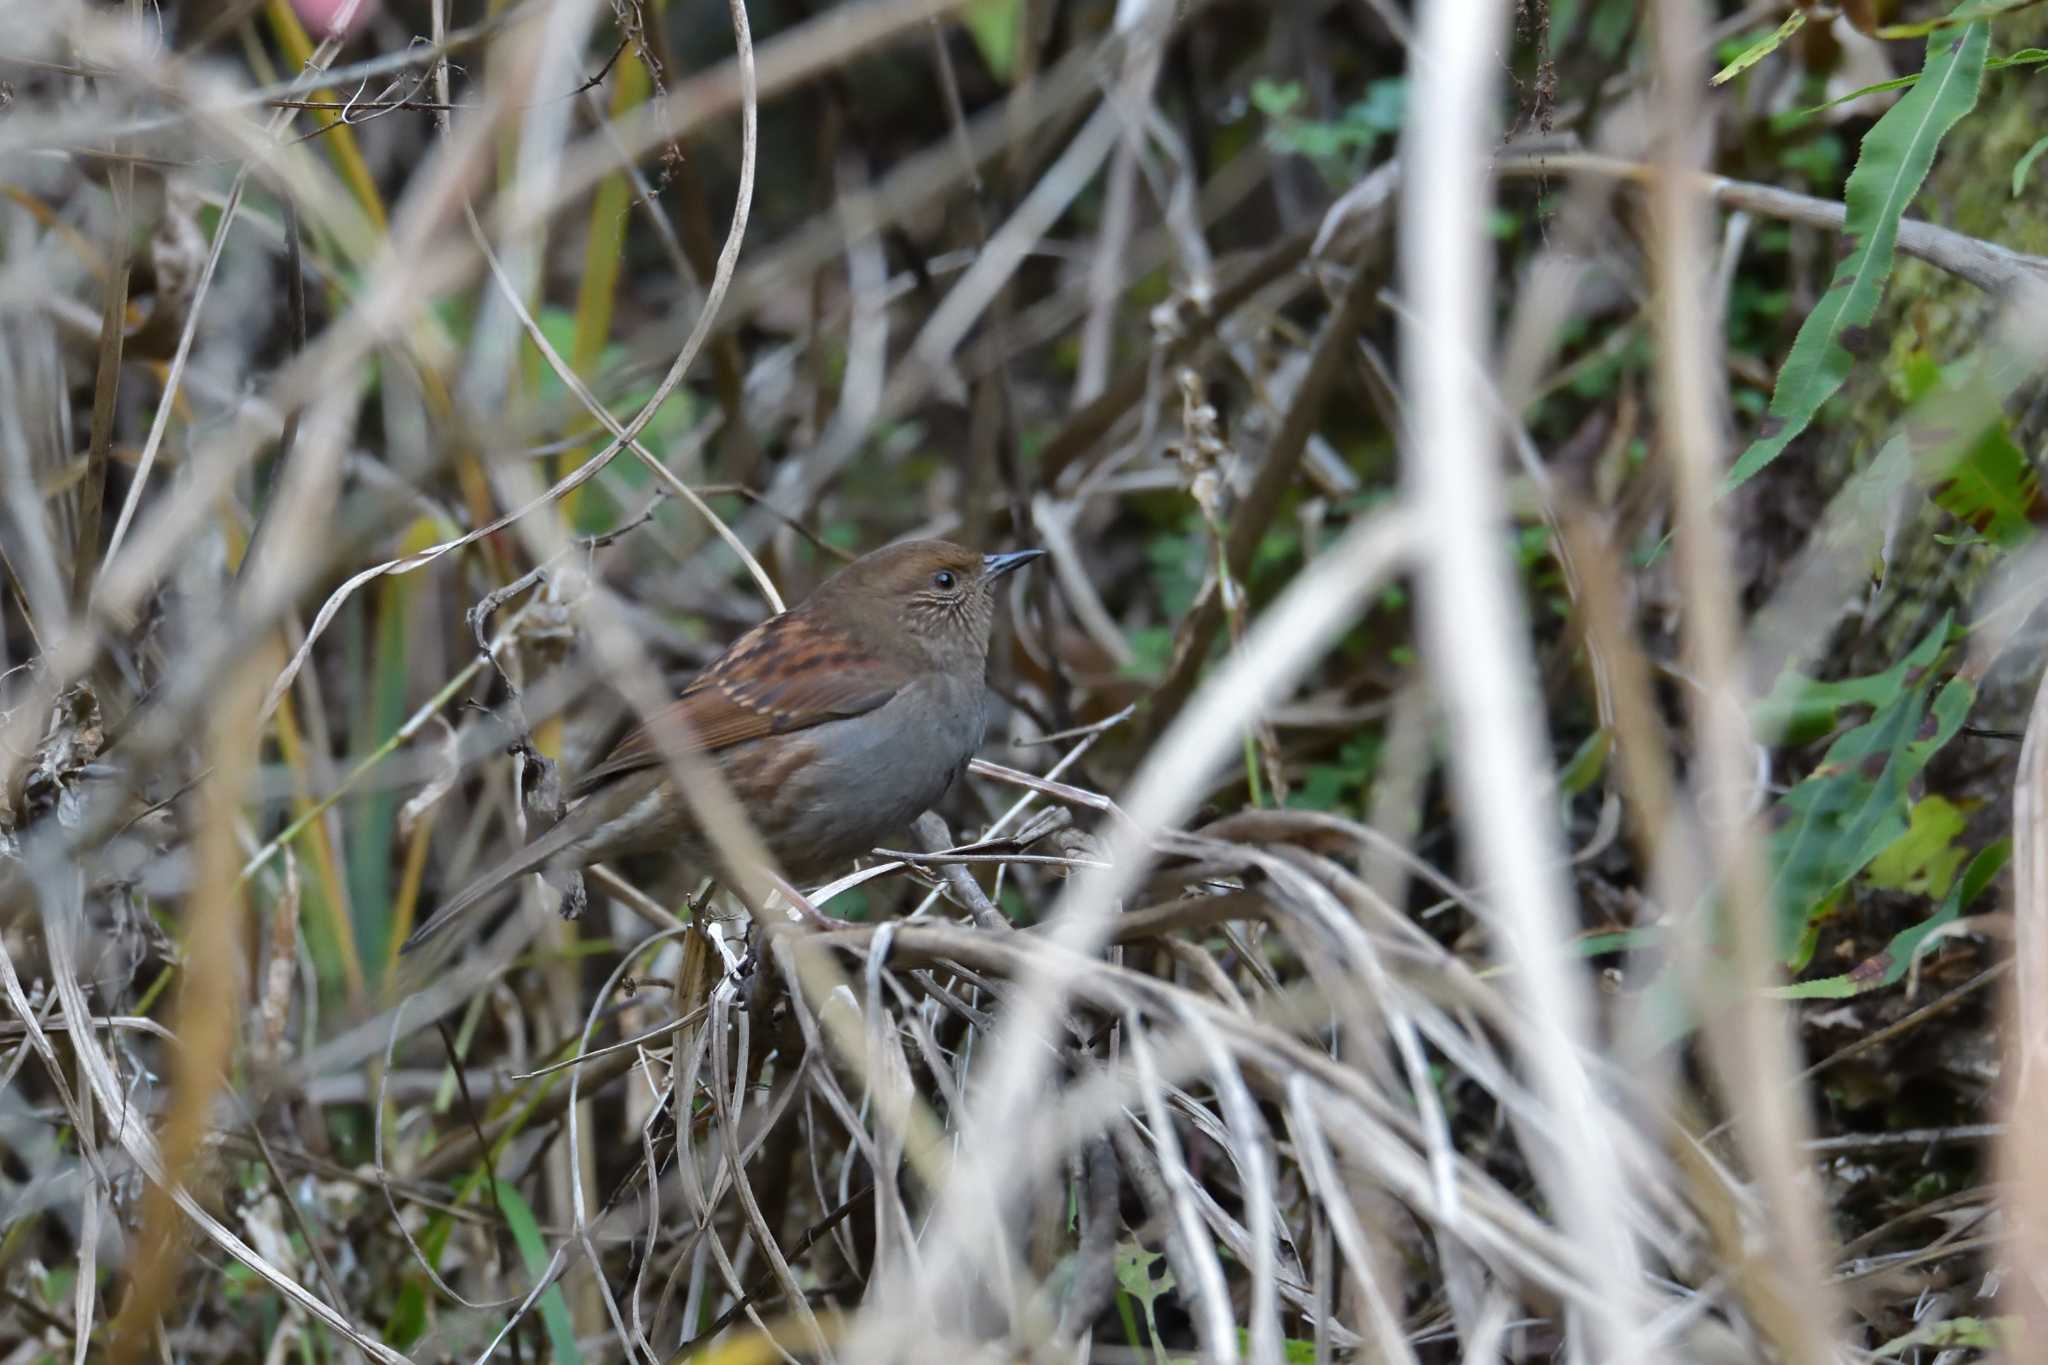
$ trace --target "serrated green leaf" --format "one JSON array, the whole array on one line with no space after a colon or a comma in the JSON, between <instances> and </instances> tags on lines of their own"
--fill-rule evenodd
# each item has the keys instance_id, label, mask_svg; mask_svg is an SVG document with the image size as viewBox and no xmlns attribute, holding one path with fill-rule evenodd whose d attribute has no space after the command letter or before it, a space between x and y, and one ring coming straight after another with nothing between
<instances>
[{"instance_id":1,"label":"serrated green leaf","mask_svg":"<svg viewBox=\"0 0 2048 1365\"><path fill-rule=\"evenodd\" d=\"M1933 736L1915 742L1915 758L1922 767L1959 732L1976 700L1976 686L1969 678L1957 677L1950 680L1936 697L1931 710L1938 727Z\"/></svg>"},{"instance_id":2,"label":"serrated green leaf","mask_svg":"<svg viewBox=\"0 0 2048 1365\"><path fill-rule=\"evenodd\" d=\"M1847 180L1844 244L1849 248L1826 293L1801 327L1780 373L1760 433L1727 474L1723 492L1741 485L1776 458L1810 424L1822 405L1846 380L1858 352L1872 344L1867 332L1892 268L1899 221L1926 178L1943 137L1976 103L1989 43L1988 28L1975 23L1953 38L1943 34L1930 39L1921 81L1887 111L1864 137L1856 166Z\"/></svg>"},{"instance_id":3,"label":"serrated green leaf","mask_svg":"<svg viewBox=\"0 0 2048 1365\"><path fill-rule=\"evenodd\" d=\"M1946 616L1896 672L1904 686L1862 723L1836 739L1815 771L1779 799L1780 823L1770 840L1774 874L1771 899L1778 918L1781 952L1792 967L1803 967L1811 952L1814 924L1847 884L1908 831L1908 788L1935 752L1954 737L1975 698L1974 685L1962 678L1951 679L1930 702L1929 650L1947 639L1949 620Z\"/></svg>"},{"instance_id":4,"label":"serrated green leaf","mask_svg":"<svg viewBox=\"0 0 2048 1365\"><path fill-rule=\"evenodd\" d=\"M1782 734L1788 743L1809 742L1837 726L1841 711L1852 706L1880 706L1898 697L1914 676L1931 665L1947 641L1947 615L1939 626L1922 639L1907 655L1882 672L1854 678L1820 681L1793 672L1782 673L1770 693L1758 702L1752 712L1753 728L1760 742L1777 742ZM1807 731L1803 740L1789 733L1801 730Z\"/></svg>"},{"instance_id":5,"label":"serrated green leaf","mask_svg":"<svg viewBox=\"0 0 2048 1365\"><path fill-rule=\"evenodd\" d=\"M2002 839L1976 854L1960 879L1951 886L1940 908L1931 917L1896 934L1885 948L1847 973L1773 989L1767 994L1784 999L1843 999L1896 984L1905 977L1924 944L1940 929L1959 918L1963 910L1976 900L2010 858L2010 842Z\"/></svg>"}]
</instances>

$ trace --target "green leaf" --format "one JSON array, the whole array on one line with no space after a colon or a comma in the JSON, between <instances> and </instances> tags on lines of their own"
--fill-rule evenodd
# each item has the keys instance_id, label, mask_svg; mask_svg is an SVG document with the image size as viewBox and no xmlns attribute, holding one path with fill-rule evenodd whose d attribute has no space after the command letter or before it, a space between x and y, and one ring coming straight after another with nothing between
<instances>
[{"instance_id":1,"label":"green leaf","mask_svg":"<svg viewBox=\"0 0 2048 1365\"><path fill-rule=\"evenodd\" d=\"M1568 957L1591 957L1626 951L1661 943L1669 937L1669 931L1662 925L1651 924L1637 927L1586 934L1573 939L1565 945L1564 952Z\"/></svg>"},{"instance_id":2,"label":"green leaf","mask_svg":"<svg viewBox=\"0 0 2048 1365\"><path fill-rule=\"evenodd\" d=\"M1317 1358L1315 1344L1312 1340L1288 1338L1282 1341L1282 1358L1286 1365L1313 1365ZM1240 1356L1250 1357L1251 1352L1250 1334L1245 1328L1237 1328L1237 1334Z\"/></svg>"},{"instance_id":3,"label":"green leaf","mask_svg":"<svg viewBox=\"0 0 2048 1365\"><path fill-rule=\"evenodd\" d=\"M1951 886L1939 909L1931 917L1896 934L1885 949L1843 974L1773 989L1767 993L1782 999L1847 998L1896 984L1905 977L1921 948L1936 931L1959 918L1962 912L1985 890L2010 857L2010 842L2002 839L1976 854L1961 878Z\"/></svg>"},{"instance_id":4,"label":"green leaf","mask_svg":"<svg viewBox=\"0 0 2048 1365\"><path fill-rule=\"evenodd\" d=\"M1974 699L1975 686L1965 678L1952 678L1930 704L1931 664L1947 636L1950 622L1947 615L1895 671L1903 684L1897 695L1881 704L1867 720L1836 739L1815 771L1783 796L1776 807L1781 822L1769 840L1775 874L1771 898L1778 917L1781 949L1789 965L1803 967L1811 951L1813 926L1850 880L1908 831L1908 788L1934 753L1956 734Z\"/></svg>"},{"instance_id":5,"label":"green leaf","mask_svg":"<svg viewBox=\"0 0 2048 1365\"><path fill-rule=\"evenodd\" d=\"M1885 1343L1874 1354L1880 1358L1899 1356L1908 1350L1918 1347L2003 1351L2007 1344L2023 1338L2024 1325L2015 1314L1990 1318L1956 1317L1921 1326L1906 1334Z\"/></svg>"},{"instance_id":6,"label":"green leaf","mask_svg":"<svg viewBox=\"0 0 2048 1365\"><path fill-rule=\"evenodd\" d=\"M1116 1275L1119 1285L1143 1306L1148 1316L1152 1314L1157 1299L1178 1286L1171 1268L1162 1263L1163 1255L1134 1244L1117 1250L1115 1262Z\"/></svg>"},{"instance_id":7,"label":"green leaf","mask_svg":"<svg viewBox=\"0 0 2048 1365\"><path fill-rule=\"evenodd\" d=\"M1262 77L1253 80L1250 95L1253 105L1265 117L1276 119L1290 116L1306 95L1300 81L1278 82Z\"/></svg>"},{"instance_id":8,"label":"green leaf","mask_svg":"<svg viewBox=\"0 0 2048 1365\"><path fill-rule=\"evenodd\" d=\"M1378 733L1360 732L1345 743L1332 761L1314 764L1308 768L1301 786L1290 794L1286 804L1291 808L1326 811L1347 809L1362 801L1363 788L1377 767L1383 744Z\"/></svg>"},{"instance_id":9,"label":"green leaf","mask_svg":"<svg viewBox=\"0 0 2048 1365\"><path fill-rule=\"evenodd\" d=\"M1879 82L1853 90L1808 108L1772 116L1770 126L1775 133L1793 127L1829 109L1855 101L1868 95L1911 87L1921 81L1921 72ZM1989 72L2048 63L2048 49L2026 48L2001 57L1991 58L1985 62L1984 71Z\"/></svg>"},{"instance_id":10,"label":"green leaf","mask_svg":"<svg viewBox=\"0 0 2048 1365\"><path fill-rule=\"evenodd\" d=\"M1251 104L1267 119L1266 144L1275 150L1308 158L1332 183L1348 183L1355 175L1357 163L1384 138L1397 133L1403 124L1406 105L1406 78L1378 79L1367 84L1365 98L1352 104L1333 119L1307 119L1297 113L1306 95L1299 81L1277 82L1262 78L1254 81L1250 93Z\"/></svg>"},{"instance_id":11,"label":"green leaf","mask_svg":"<svg viewBox=\"0 0 2048 1365\"><path fill-rule=\"evenodd\" d=\"M1899 221L1926 178L1942 138L1976 103L1989 41L1988 29L1980 23L1952 39L1944 34L1930 40L1922 80L1879 119L1866 135L1846 186L1845 256L1829 288L1801 328L1781 372L1759 435L1730 469L1723 491L1739 486L1771 462L1810 425L1823 403L1841 387L1859 354L1873 346L1868 330L1892 267Z\"/></svg>"},{"instance_id":12,"label":"green leaf","mask_svg":"<svg viewBox=\"0 0 2048 1365\"><path fill-rule=\"evenodd\" d=\"M1134 1351L1143 1346L1136 1317L1129 1294L1120 1289L1116 1293L1116 1303L1119 1317L1124 1329L1126 1342Z\"/></svg>"},{"instance_id":13,"label":"green leaf","mask_svg":"<svg viewBox=\"0 0 2048 1365\"><path fill-rule=\"evenodd\" d=\"M396 1304L385 1333L388 1342L401 1350L408 1348L425 1332L427 1325L425 1284L417 1280L408 1280L399 1289Z\"/></svg>"},{"instance_id":14,"label":"green leaf","mask_svg":"<svg viewBox=\"0 0 2048 1365\"><path fill-rule=\"evenodd\" d=\"M973 0L961 10L961 23L967 26L967 31L995 79L1006 83L1018 68L1018 21L1024 9L1024 0Z\"/></svg>"},{"instance_id":15,"label":"green leaf","mask_svg":"<svg viewBox=\"0 0 2048 1365\"><path fill-rule=\"evenodd\" d=\"M1768 121L1771 131L1780 132L1793 128L1830 109L1876 94L1909 88L1918 84L1922 74L1917 72L1861 87L1812 106L1775 115Z\"/></svg>"},{"instance_id":16,"label":"green leaf","mask_svg":"<svg viewBox=\"0 0 2048 1365\"><path fill-rule=\"evenodd\" d=\"M2016 198L2021 194L2032 165L2048 148L2048 134L2043 134L2019 159L2014 166L2012 180L2012 194Z\"/></svg>"},{"instance_id":17,"label":"green leaf","mask_svg":"<svg viewBox=\"0 0 2048 1365\"><path fill-rule=\"evenodd\" d=\"M528 1274L537 1278L546 1271L550 1258L539 1226L530 1207L515 1187L505 1181L495 1181L498 1201ZM544 1291L539 1302L539 1311L552 1348L552 1359L560 1365L579 1365L582 1359L572 1319L560 1286L556 1284Z\"/></svg>"},{"instance_id":18,"label":"green leaf","mask_svg":"<svg viewBox=\"0 0 2048 1365\"><path fill-rule=\"evenodd\" d=\"M2001 839L1979 852L1971 861L1963 876L1960 885L1950 890L1959 909L1968 907L1987 888L2009 860L2011 853L2011 840Z\"/></svg>"},{"instance_id":19,"label":"green leaf","mask_svg":"<svg viewBox=\"0 0 2048 1365\"><path fill-rule=\"evenodd\" d=\"M1009 82L1015 70L1021 5L1022 0L971 0L961 11L961 18L990 72L1000 81Z\"/></svg>"},{"instance_id":20,"label":"green leaf","mask_svg":"<svg viewBox=\"0 0 2048 1365\"><path fill-rule=\"evenodd\" d=\"M1778 28L1743 51L1710 79L1710 86L1722 85L1756 64L1796 34L1803 26L1807 17L1804 8L1795 8Z\"/></svg>"},{"instance_id":21,"label":"green leaf","mask_svg":"<svg viewBox=\"0 0 2048 1365\"><path fill-rule=\"evenodd\" d=\"M1752 714L1753 728L1761 741L1768 742L1783 734L1785 743L1807 743L1838 727L1841 711L1853 706L1880 706L1897 698L1915 675L1933 662L1945 640L1945 631L1937 629L1924 638L1907 656L1879 674L1821 682L1790 671L1780 676L1771 693L1760 701Z\"/></svg>"},{"instance_id":22,"label":"green leaf","mask_svg":"<svg viewBox=\"0 0 2048 1365\"><path fill-rule=\"evenodd\" d=\"M1154 683L1165 676L1172 661L1174 642L1174 631L1169 627L1161 625L1141 627L1130 632L1128 639L1133 651L1133 660L1120 671L1126 676Z\"/></svg>"},{"instance_id":23,"label":"green leaf","mask_svg":"<svg viewBox=\"0 0 2048 1365\"><path fill-rule=\"evenodd\" d=\"M2042 0L1978 0L1963 4L1946 16L1921 22L1880 27L1873 35L1883 41L1921 37L1959 24L1995 18L2038 4Z\"/></svg>"},{"instance_id":24,"label":"green leaf","mask_svg":"<svg viewBox=\"0 0 2048 1365\"><path fill-rule=\"evenodd\" d=\"M1118 1247L1115 1256L1115 1271L1120 1290L1141 1304L1156 1359L1163 1362L1166 1356L1160 1340L1155 1307L1157 1299L1175 1288L1177 1281L1170 1267L1159 1263L1163 1261L1162 1253L1148 1251L1134 1243Z\"/></svg>"},{"instance_id":25,"label":"green leaf","mask_svg":"<svg viewBox=\"0 0 2048 1365\"><path fill-rule=\"evenodd\" d=\"M1575 796L1589 789L1604 771L1612 745L1612 733L1603 729L1596 731L1585 740L1560 772L1558 781L1561 791L1568 796Z\"/></svg>"},{"instance_id":26,"label":"green leaf","mask_svg":"<svg viewBox=\"0 0 2048 1365\"><path fill-rule=\"evenodd\" d=\"M1188 513L1179 530L1161 532L1149 538L1145 548L1153 583L1159 596L1162 615L1175 622L1191 613L1208 568L1207 534L1196 513Z\"/></svg>"},{"instance_id":27,"label":"green leaf","mask_svg":"<svg viewBox=\"0 0 2048 1365\"><path fill-rule=\"evenodd\" d=\"M1932 492L1937 505L1970 525L1998 547L2009 550L2032 538L2034 530L2028 511L2039 495L2039 484L2031 463L2014 442L2002 417L1987 426L1953 464L1945 478Z\"/></svg>"},{"instance_id":28,"label":"green leaf","mask_svg":"<svg viewBox=\"0 0 2048 1365\"><path fill-rule=\"evenodd\" d=\"M1368 82L1366 98L1352 106L1346 115L1346 120L1384 135L1399 133L1404 125L1407 103L1407 82L1405 77L1389 77Z\"/></svg>"},{"instance_id":29,"label":"green leaf","mask_svg":"<svg viewBox=\"0 0 2048 1365\"><path fill-rule=\"evenodd\" d=\"M1966 812L1942 796L1932 795L1914 804L1909 815L1906 832L1874 858L1865 872L1866 881L1879 888L1932 897L1945 896L1968 855L1967 850L1956 846L1954 840L1967 826Z\"/></svg>"}]
</instances>

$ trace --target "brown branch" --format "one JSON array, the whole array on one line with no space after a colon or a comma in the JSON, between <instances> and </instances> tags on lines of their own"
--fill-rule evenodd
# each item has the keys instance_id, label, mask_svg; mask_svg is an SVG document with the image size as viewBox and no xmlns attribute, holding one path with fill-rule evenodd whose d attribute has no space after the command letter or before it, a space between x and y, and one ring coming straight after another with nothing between
<instances>
[{"instance_id":1,"label":"brown branch","mask_svg":"<svg viewBox=\"0 0 2048 1365\"><path fill-rule=\"evenodd\" d=\"M2023 253L1942 226L1902 217L1897 236L1898 249L1995 295L2048 290L2048 259ZM1845 204L1713 174L1695 175L1698 189L1723 208L1744 210L1771 218L1829 230L1841 230L1847 217ZM1575 151L1559 153L1525 153L1505 155L1495 161L1495 172L1505 177L1604 176L1647 188L1658 172L1650 163Z\"/></svg>"},{"instance_id":2,"label":"brown branch","mask_svg":"<svg viewBox=\"0 0 2048 1365\"><path fill-rule=\"evenodd\" d=\"M999 932L1009 931L1012 927L974 877L969 867L958 862L940 865L938 872L947 889L948 898L967 909L978 926L985 930ZM943 854L955 846L944 819L934 812L927 812L914 823L913 834L928 854Z\"/></svg>"}]
</instances>

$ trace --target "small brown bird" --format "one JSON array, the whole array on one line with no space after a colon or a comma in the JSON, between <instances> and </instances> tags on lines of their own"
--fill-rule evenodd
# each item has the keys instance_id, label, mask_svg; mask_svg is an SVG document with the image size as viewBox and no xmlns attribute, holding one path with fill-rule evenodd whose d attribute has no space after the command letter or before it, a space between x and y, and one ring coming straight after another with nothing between
<instances>
[{"instance_id":1,"label":"small brown bird","mask_svg":"<svg viewBox=\"0 0 2048 1365\"><path fill-rule=\"evenodd\" d=\"M983 556L943 541L916 541L876 550L843 568L801 604L752 628L694 678L656 724L681 722L697 749L714 760L781 870L799 881L819 879L903 828L941 799L983 742L987 718L986 674L997 580L1043 554L1037 549ZM708 868L716 861L645 725L629 734L575 785L569 810L557 824L468 885L407 941L406 951L439 933L506 883L535 870L555 880L597 861L666 851Z\"/></svg>"}]
</instances>

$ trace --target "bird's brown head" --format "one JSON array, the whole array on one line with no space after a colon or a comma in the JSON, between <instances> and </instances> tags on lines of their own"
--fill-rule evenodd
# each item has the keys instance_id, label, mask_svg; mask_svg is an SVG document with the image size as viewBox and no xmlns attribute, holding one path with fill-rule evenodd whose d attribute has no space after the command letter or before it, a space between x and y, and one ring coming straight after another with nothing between
<instances>
[{"instance_id":1,"label":"bird's brown head","mask_svg":"<svg viewBox=\"0 0 2048 1365\"><path fill-rule=\"evenodd\" d=\"M922 540L889 546L862 556L821 585L801 610L822 613L880 656L895 659L910 667L977 676L986 669L997 585L1004 576L1043 554L1039 549L983 555L946 541Z\"/></svg>"}]
</instances>

